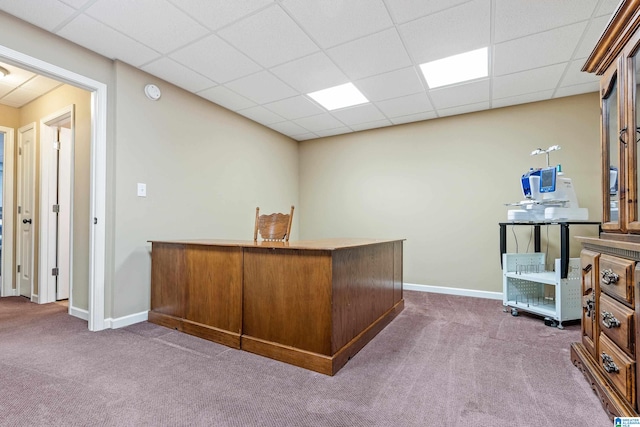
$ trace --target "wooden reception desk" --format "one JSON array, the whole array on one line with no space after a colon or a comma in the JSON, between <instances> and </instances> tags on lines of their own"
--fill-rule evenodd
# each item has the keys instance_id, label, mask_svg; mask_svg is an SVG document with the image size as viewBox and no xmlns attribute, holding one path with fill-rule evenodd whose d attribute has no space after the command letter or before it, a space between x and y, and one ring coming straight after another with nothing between
<instances>
[{"instance_id":1,"label":"wooden reception desk","mask_svg":"<svg viewBox=\"0 0 640 427\"><path fill-rule=\"evenodd\" d=\"M346 239L326 239L283 243L276 242L231 241L215 240L152 241L151 308L148 321L223 344L332 376L341 368L403 309L402 240Z\"/></svg>"}]
</instances>

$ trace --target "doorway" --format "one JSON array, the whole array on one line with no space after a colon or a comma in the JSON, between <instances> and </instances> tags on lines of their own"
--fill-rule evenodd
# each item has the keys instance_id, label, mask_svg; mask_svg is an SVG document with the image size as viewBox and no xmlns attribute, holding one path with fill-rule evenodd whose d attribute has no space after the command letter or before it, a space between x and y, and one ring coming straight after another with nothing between
<instances>
[{"instance_id":1,"label":"doorway","mask_svg":"<svg viewBox=\"0 0 640 427\"><path fill-rule=\"evenodd\" d=\"M107 118L107 85L103 83L6 47L0 45L0 60L8 62L13 64L91 92L91 126L90 191L90 212L91 224L89 232L89 265L88 308L84 316L88 323L89 330L94 331L105 329L105 273L106 251L106 140ZM82 318L82 313L71 313Z\"/></svg>"}]
</instances>

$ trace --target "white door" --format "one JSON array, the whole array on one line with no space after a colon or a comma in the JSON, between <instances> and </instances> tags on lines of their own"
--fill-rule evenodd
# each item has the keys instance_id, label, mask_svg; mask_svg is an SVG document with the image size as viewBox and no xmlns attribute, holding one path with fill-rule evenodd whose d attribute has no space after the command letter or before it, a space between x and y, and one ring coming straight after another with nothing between
<instances>
[{"instance_id":1,"label":"white door","mask_svg":"<svg viewBox=\"0 0 640 427\"><path fill-rule=\"evenodd\" d=\"M59 144L58 157L58 170L57 174L58 178L57 189L58 199L57 203L59 207L57 226L57 263L58 271L56 291L56 300L69 299L70 281L70 270L71 236L70 230L71 220L71 186L72 158L72 130L61 126L58 130L58 140Z\"/></svg>"},{"instance_id":2,"label":"white door","mask_svg":"<svg viewBox=\"0 0 640 427\"><path fill-rule=\"evenodd\" d=\"M17 213L17 240L16 269L17 285L20 295L33 298L34 244L34 231L35 181L36 127L35 122L18 129L18 169L17 198L18 202Z\"/></svg>"},{"instance_id":3,"label":"white door","mask_svg":"<svg viewBox=\"0 0 640 427\"><path fill-rule=\"evenodd\" d=\"M6 224L2 230L1 240L1 274L2 286L0 289L0 296L11 296L18 295L19 290L14 284L14 238L13 220L14 206L15 201L14 196L15 169L14 148L15 144L14 135L15 133L13 129L0 126L0 134L4 134L4 153L2 153L3 172L2 189L2 215L0 224Z\"/></svg>"},{"instance_id":4,"label":"white door","mask_svg":"<svg viewBox=\"0 0 640 427\"><path fill-rule=\"evenodd\" d=\"M41 120L40 137L40 200L38 252L39 256L38 276L39 302L45 303L57 300L70 299L69 309L71 310L72 302L70 298L72 281L71 270L72 235L71 231L72 215L73 149L74 119L74 106L71 105Z\"/></svg>"}]
</instances>

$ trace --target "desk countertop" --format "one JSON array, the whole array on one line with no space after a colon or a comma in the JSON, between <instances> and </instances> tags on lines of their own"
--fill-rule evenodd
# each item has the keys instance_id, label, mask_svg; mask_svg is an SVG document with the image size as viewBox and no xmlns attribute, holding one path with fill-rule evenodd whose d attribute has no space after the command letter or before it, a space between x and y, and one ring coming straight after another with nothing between
<instances>
[{"instance_id":1,"label":"desk countertop","mask_svg":"<svg viewBox=\"0 0 640 427\"><path fill-rule=\"evenodd\" d=\"M379 239L357 238L327 238L329 239L307 240L283 242L236 240L200 239L168 240L150 240L151 243L181 244L192 245L218 246L253 248L282 248L306 250L335 250L345 248L370 245L391 242L403 241L406 239Z\"/></svg>"}]
</instances>

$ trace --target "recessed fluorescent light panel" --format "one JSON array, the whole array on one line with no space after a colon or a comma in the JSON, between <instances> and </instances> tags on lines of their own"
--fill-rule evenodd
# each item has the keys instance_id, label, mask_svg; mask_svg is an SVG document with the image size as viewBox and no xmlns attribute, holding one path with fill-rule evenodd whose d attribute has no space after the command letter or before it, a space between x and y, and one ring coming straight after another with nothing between
<instances>
[{"instance_id":1,"label":"recessed fluorescent light panel","mask_svg":"<svg viewBox=\"0 0 640 427\"><path fill-rule=\"evenodd\" d=\"M420 66L428 85L431 89L439 87L476 79L488 76L488 47L479 49L422 64Z\"/></svg>"},{"instance_id":2,"label":"recessed fluorescent light panel","mask_svg":"<svg viewBox=\"0 0 640 427\"><path fill-rule=\"evenodd\" d=\"M367 98L351 83L347 83L345 84L314 92L308 94L311 98L328 110L334 110L347 107L361 104L369 102Z\"/></svg>"}]
</instances>

